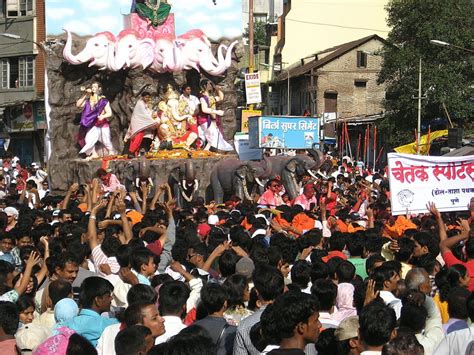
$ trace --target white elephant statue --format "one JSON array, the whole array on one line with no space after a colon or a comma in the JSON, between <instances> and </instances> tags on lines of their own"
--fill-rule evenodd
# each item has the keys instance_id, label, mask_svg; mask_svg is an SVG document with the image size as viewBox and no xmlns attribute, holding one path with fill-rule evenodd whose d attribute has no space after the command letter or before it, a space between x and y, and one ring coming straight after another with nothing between
<instances>
[{"instance_id":1,"label":"white elephant statue","mask_svg":"<svg viewBox=\"0 0 474 355\"><path fill-rule=\"evenodd\" d=\"M120 32L118 39L115 45L115 55L114 66L112 70L117 71L126 68L136 68L140 66L145 69L153 63L154 57L155 42L149 38L140 39L137 31L128 29Z\"/></svg>"},{"instance_id":2,"label":"white elephant statue","mask_svg":"<svg viewBox=\"0 0 474 355\"><path fill-rule=\"evenodd\" d=\"M114 53L116 38L111 32L101 32L96 34L88 40L84 49L76 55L72 54L72 36L69 31L65 30L67 33L67 40L63 50L63 57L70 63L76 65L89 62L89 67L96 66L101 70L110 69L108 70L113 70L114 64Z\"/></svg>"},{"instance_id":3,"label":"white elephant statue","mask_svg":"<svg viewBox=\"0 0 474 355\"><path fill-rule=\"evenodd\" d=\"M159 73L170 72L174 72L181 71L182 68L179 50L176 45L174 40L162 37L155 39L154 56L153 62L151 66L151 69Z\"/></svg>"},{"instance_id":4,"label":"white elephant statue","mask_svg":"<svg viewBox=\"0 0 474 355\"><path fill-rule=\"evenodd\" d=\"M117 40L111 32L99 32L88 40L84 49L76 55L72 54L72 35L67 29L67 40L63 50L63 56L70 63L76 65L89 62L89 67L96 66L101 70L118 71L127 68L136 68L140 66L144 69L148 68L159 73L170 72L179 72L194 69L198 71L202 70L214 76L220 76L231 66L233 49L239 41L234 41L228 46L222 44L217 47L217 60L213 54L210 41L201 30L191 30L175 39L161 36L153 39L149 38L140 38L136 31L128 29L121 32Z\"/></svg>"},{"instance_id":5,"label":"white elephant statue","mask_svg":"<svg viewBox=\"0 0 474 355\"><path fill-rule=\"evenodd\" d=\"M200 30L191 30L183 35L179 36L176 42L180 49L182 61L183 69L187 70L194 69L198 71L201 69L212 75L221 75L231 66L232 56L232 50L238 41L232 42L229 47L221 44L217 49L218 59L216 59L212 52L211 43L205 34ZM225 49L227 54L222 53Z\"/></svg>"}]
</instances>

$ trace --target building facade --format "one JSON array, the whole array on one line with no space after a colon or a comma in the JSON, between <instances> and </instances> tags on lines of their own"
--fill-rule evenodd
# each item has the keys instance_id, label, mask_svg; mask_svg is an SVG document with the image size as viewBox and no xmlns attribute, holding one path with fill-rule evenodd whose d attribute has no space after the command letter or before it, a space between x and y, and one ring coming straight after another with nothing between
<instances>
[{"instance_id":1,"label":"building facade","mask_svg":"<svg viewBox=\"0 0 474 355\"><path fill-rule=\"evenodd\" d=\"M384 39L390 31L386 22L387 15L385 8L389 0L366 0L362 2L358 0L328 1L287 0L285 5L284 16L284 45L281 50L281 61L291 64L315 53L340 43L345 43L374 34L378 35Z\"/></svg>"},{"instance_id":2,"label":"building facade","mask_svg":"<svg viewBox=\"0 0 474 355\"><path fill-rule=\"evenodd\" d=\"M44 143L44 137L46 130L46 124L44 100L45 76L45 53L40 44L45 40L45 9L44 0L0 0L0 139L2 144L9 139L8 151L15 155L19 156L22 162L29 163L36 161L43 161Z\"/></svg>"},{"instance_id":3,"label":"building facade","mask_svg":"<svg viewBox=\"0 0 474 355\"><path fill-rule=\"evenodd\" d=\"M335 118L346 119L376 115L383 113L382 101L385 95L385 86L377 84L377 76L382 66L382 57L378 55L384 43L384 39L376 35L372 35L318 52L310 59L281 72L273 83L272 96L279 98L267 103L269 113L278 114L302 115L305 110L309 111L312 115L321 117L326 113ZM290 100L288 100L288 90L290 94ZM288 111L288 102L291 107Z\"/></svg>"}]
</instances>

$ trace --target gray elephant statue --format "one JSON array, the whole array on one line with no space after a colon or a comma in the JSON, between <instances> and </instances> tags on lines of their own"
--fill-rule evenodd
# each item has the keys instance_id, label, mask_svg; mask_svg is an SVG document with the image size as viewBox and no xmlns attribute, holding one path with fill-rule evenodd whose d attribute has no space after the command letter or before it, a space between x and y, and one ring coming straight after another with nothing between
<instances>
[{"instance_id":1,"label":"gray elephant statue","mask_svg":"<svg viewBox=\"0 0 474 355\"><path fill-rule=\"evenodd\" d=\"M177 207L182 208L188 207L193 200L199 187L199 182L196 176L196 171L192 160L187 160L185 163L178 166L173 169L169 174L168 183L171 188L172 193L173 197L176 201Z\"/></svg>"},{"instance_id":2,"label":"gray elephant statue","mask_svg":"<svg viewBox=\"0 0 474 355\"><path fill-rule=\"evenodd\" d=\"M124 179L124 183L127 191L131 191L140 190L140 183L144 182L152 186L154 185L151 177L151 173L150 162L143 156L138 159L134 159L129 162L125 168L123 173Z\"/></svg>"},{"instance_id":3,"label":"gray elephant statue","mask_svg":"<svg viewBox=\"0 0 474 355\"><path fill-rule=\"evenodd\" d=\"M211 185L215 203L223 203L225 196L235 195L242 200L251 200L251 195L258 186L264 187L262 180L269 178L272 170L270 160L267 158L261 161L242 161L238 159L232 158L223 160L216 164L211 174Z\"/></svg>"},{"instance_id":4,"label":"gray elephant statue","mask_svg":"<svg viewBox=\"0 0 474 355\"><path fill-rule=\"evenodd\" d=\"M274 178L278 176L284 187L290 199L296 198L300 193L300 186L299 184L303 175L307 174L316 179L320 167L324 161L322 153L314 150L307 150L311 156L304 154L298 154L294 156L276 156L270 157L272 169L272 177Z\"/></svg>"}]
</instances>

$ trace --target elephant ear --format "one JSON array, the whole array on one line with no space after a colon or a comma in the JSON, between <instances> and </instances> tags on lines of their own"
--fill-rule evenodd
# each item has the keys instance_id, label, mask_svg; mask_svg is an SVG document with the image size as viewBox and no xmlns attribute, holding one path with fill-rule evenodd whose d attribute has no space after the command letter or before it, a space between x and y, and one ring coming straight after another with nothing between
<instances>
[{"instance_id":1,"label":"elephant ear","mask_svg":"<svg viewBox=\"0 0 474 355\"><path fill-rule=\"evenodd\" d=\"M141 54L140 57L140 65L142 65L143 69L145 69L153 63L154 55L155 42L151 39L149 38L145 38L140 41L139 46L139 50Z\"/></svg>"},{"instance_id":2,"label":"elephant ear","mask_svg":"<svg viewBox=\"0 0 474 355\"><path fill-rule=\"evenodd\" d=\"M242 164L234 170L234 172L235 176L241 179L245 179L247 175L248 170L252 168L247 164Z\"/></svg>"},{"instance_id":3,"label":"elephant ear","mask_svg":"<svg viewBox=\"0 0 474 355\"><path fill-rule=\"evenodd\" d=\"M324 158L323 153L318 150L313 149L309 149L306 151L310 154L313 159L315 163L316 167L313 167L313 169L319 168L323 163L325 161Z\"/></svg>"},{"instance_id":4,"label":"elephant ear","mask_svg":"<svg viewBox=\"0 0 474 355\"><path fill-rule=\"evenodd\" d=\"M265 155L263 158L264 164L264 175L261 177L267 179L271 177L272 171L272 163L270 159L267 158L269 157Z\"/></svg>"}]
</instances>

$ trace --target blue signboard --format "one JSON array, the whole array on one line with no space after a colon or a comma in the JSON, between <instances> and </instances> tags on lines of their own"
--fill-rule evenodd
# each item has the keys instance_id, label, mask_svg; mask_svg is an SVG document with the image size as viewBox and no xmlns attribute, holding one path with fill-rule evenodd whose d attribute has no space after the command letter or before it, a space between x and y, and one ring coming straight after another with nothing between
<instances>
[{"instance_id":1,"label":"blue signboard","mask_svg":"<svg viewBox=\"0 0 474 355\"><path fill-rule=\"evenodd\" d=\"M249 128L250 148L257 148L295 149L305 149L312 148L314 144L319 144L319 119L311 117L296 117L274 116L263 116L259 117L249 117Z\"/></svg>"}]
</instances>

